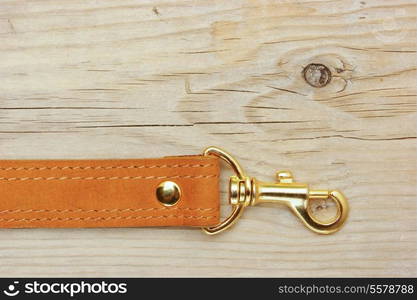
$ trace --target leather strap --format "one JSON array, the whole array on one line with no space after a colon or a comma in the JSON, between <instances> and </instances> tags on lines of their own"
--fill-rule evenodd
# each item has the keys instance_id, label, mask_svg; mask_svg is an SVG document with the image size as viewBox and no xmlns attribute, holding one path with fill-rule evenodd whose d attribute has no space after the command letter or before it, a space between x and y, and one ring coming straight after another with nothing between
<instances>
[{"instance_id":1,"label":"leather strap","mask_svg":"<svg viewBox=\"0 0 417 300\"><path fill-rule=\"evenodd\" d=\"M211 226L219 223L219 165L218 158L211 156L181 156L155 159L97 160L8 160L0 161L0 227L7 228L60 227L127 227L150 226ZM180 201L168 208L159 202L156 195L156 187L165 180L174 181L181 189Z\"/></svg>"}]
</instances>

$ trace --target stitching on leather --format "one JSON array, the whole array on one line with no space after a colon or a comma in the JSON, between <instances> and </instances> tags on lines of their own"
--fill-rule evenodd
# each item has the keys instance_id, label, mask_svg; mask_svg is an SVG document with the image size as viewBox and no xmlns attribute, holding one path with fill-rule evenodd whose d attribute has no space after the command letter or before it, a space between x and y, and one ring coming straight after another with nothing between
<instances>
[{"instance_id":1,"label":"stitching on leather","mask_svg":"<svg viewBox=\"0 0 417 300\"><path fill-rule=\"evenodd\" d=\"M7 171L12 170L16 171L23 170L31 171L32 170L68 170L66 169L73 170L94 170L105 169L103 170L112 169L137 169L150 168L148 169L157 168L195 168L199 167L203 168L213 166L213 164L175 164L173 165L141 165L135 166L137 165L125 166L65 166L59 167L61 166L45 167L0 167L0 170Z\"/></svg>"},{"instance_id":2,"label":"stitching on leather","mask_svg":"<svg viewBox=\"0 0 417 300\"><path fill-rule=\"evenodd\" d=\"M118 220L141 219L153 219L168 218L172 217L176 218L193 219L207 219L216 218L216 216L189 216L167 215L163 215L161 216L127 216L105 217L89 217L81 218L83 217L71 218L33 218L29 219L29 218L16 219L12 218L13 219L7 219L1 218L0 221L12 222L27 221L25 222L40 221L97 221Z\"/></svg>"},{"instance_id":3,"label":"stitching on leather","mask_svg":"<svg viewBox=\"0 0 417 300\"><path fill-rule=\"evenodd\" d=\"M37 180L132 180L141 179L145 180L156 179L172 179L181 178L192 179L208 178L217 177L216 173L211 175L187 175L165 176L128 176L120 177L116 176L112 177L104 177L106 176L98 177L65 177L67 176L59 177L0 177L0 180L7 181L14 181Z\"/></svg>"},{"instance_id":4,"label":"stitching on leather","mask_svg":"<svg viewBox=\"0 0 417 300\"><path fill-rule=\"evenodd\" d=\"M73 210L69 209L62 210L58 209L31 209L23 210L19 209L13 210L6 210L0 211L0 213L6 214L17 213L32 213L30 212L37 213L47 212L60 213L65 213L84 212L82 213L99 212L127 212L150 211L172 210L189 211L211 211L215 208L167 208L163 207L161 208L143 208L133 209L129 208L123 209L99 209L101 210L93 209L87 210L81 209L77 209Z\"/></svg>"}]
</instances>

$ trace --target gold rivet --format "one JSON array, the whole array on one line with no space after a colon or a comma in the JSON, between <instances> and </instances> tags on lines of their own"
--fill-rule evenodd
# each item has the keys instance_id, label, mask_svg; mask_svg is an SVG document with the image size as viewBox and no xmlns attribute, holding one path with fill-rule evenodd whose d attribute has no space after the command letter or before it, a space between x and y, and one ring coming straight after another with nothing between
<instances>
[{"instance_id":1,"label":"gold rivet","mask_svg":"<svg viewBox=\"0 0 417 300\"><path fill-rule=\"evenodd\" d=\"M175 182L169 181L165 181L161 183L157 187L156 191L156 195L159 202L165 206L172 206L174 205L180 200L181 196L181 191L179 187Z\"/></svg>"}]
</instances>

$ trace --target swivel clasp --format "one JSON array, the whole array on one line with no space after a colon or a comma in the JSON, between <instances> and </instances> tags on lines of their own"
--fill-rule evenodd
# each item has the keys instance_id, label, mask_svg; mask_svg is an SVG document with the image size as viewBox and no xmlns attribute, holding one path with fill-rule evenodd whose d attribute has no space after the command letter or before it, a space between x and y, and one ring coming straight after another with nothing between
<instances>
[{"instance_id":1,"label":"swivel clasp","mask_svg":"<svg viewBox=\"0 0 417 300\"><path fill-rule=\"evenodd\" d=\"M324 234L330 234L340 229L347 217L349 208L346 198L339 191L317 190L310 190L308 185L294 182L292 174L288 171L276 172L277 182L270 183L259 181L255 178L246 176L241 167L233 157L225 151L215 147L208 147L203 154L207 155L215 155L227 162L232 167L236 174L230 177L229 186L229 201L233 208L231 215L219 224L213 227L203 228L204 231L209 234L216 234L221 232L235 223L242 213L245 207L256 205L260 203L277 203L286 205L311 230L317 233ZM314 218L311 208L310 201L315 200L327 200L332 199L336 204L337 208L337 214L331 221L324 222Z\"/></svg>"}]
</instances>

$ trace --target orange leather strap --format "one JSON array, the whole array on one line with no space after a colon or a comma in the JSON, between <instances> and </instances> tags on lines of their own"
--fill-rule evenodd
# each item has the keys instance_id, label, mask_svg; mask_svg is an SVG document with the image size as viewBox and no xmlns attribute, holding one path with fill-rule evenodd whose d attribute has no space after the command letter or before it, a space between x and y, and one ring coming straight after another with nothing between
<instances>
[{"instance_id":1,"label":"orange leather strap","mask_svg":"<svg viewBox=\"0 0 417 300\"><path fill-rule=\"evenodd\" d=\"M211 226L219 223L219 163L217 157L207 156L182 156L156 159L100 160L10 160L0 161L0 228L58 227L127 227L150 226ZM174 181L181 189L180 201L168 208L159 202L156 195L156 187L165 180Z\"/></svg>"}]
</instances>

